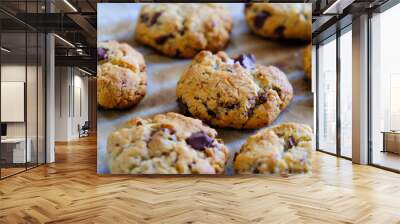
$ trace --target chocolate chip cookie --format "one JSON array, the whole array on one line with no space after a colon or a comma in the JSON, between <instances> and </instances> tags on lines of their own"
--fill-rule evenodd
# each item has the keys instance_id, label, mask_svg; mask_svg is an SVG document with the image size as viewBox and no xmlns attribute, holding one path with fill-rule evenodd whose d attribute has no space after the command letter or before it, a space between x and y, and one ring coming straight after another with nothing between
<instances>
[{"instance_id":1,"label":"chocolate chip cookie","mask_svg":"<svg viewBox=\"0 0 400 224\"><path fill-rule=\"evenodd\" d=\"M313 148L312 143L312 130L308 125L295 123L284 123L279 125L264 129L254 135L249 137L238 154L235 154L234 163L234 168L236 173L243 174L253 173L254 174L278 173L283 174L308 172L311 168L311 160Z\"/></svg>"},{"instance_id":2,"label":"chocolate chip cookie","mask_svg":"<svg viewBox=\"0 0 400 224\"><path fill-rule=\"evenodd\" d=\"M217 132L213 129L204 125L200 120L191 118L175 113L160 114L148 119L139 118L135 118L128 122L122 127L111 133L108 138L107 147L109 168L112 174L222 174L229 155L229 151L223 143L223 141L217 138Z\"/></svg>"},{"instance_id":3,"label":"chocolate chip cookie","mask_svg":"<svg viewBox=\"0 0 400 224\"><path fill-rule=\"evenodd\" d=\"M245 15L247 23L253 32L258 35L268 38L290 39L311 40L312 12L311 4L307 3L249 3L245 5Z\"/></svg>"},{"instance_id":4,"label":"chocolate chip cookie","mask_svg":"<svg viewBox=\"0 0 400 224\"><path fill-rule=\"evenodd\" d=\"M183 111L212 125L220 127L231 127L239 129L244 128L256 128L271 124L287 106L293 97L293 89L285 74L280 70L273 66L264 66L255 63L255 57L250 54L244 54L232 59L225 52L220 52L213 54L208 51L201 51L194 59L191 64L182 75L178 83L176 92L179 103Z\"/></svg>"},{"instance_id":5,"label":"chocolate chip cookie","mask_svg":"<svg viewBox=\"0 0 400 224\"><path fill-rule=\"evenodd\" d=\"M157 50L168 56L175 57L190 58L200 51L205 49L214 52L223 49L229 40L233 24L232 19L229 13L224 7L217 4L196 3L176 4L156 3L158 4L149 4L142 7L140 13L136 27L135 34L136 40Z\"/></svg>"},{"instance_id":6,"label":"chocolate chip cookie","mask_svg":"<svg viewBox=\"0 0 400 224\"><path fill-rule=\"evenodd\" d=\"M304 70L306 77L310 80L311 80L312 74L312 45L310 44L304 49L304 53L303 62Z\"/></svg>"},{"instance_id":7,"label":"chocolate chip cookie","mask_svg":"<svg viewBox=\"0 0 400 224\"><path fill-rule=\"evenodd\" d=\"M97 50L98 55L97 78L97 100L100 107L107 109L123 109L131 107L135 105L144 97L146 89L146 81L145 64L143 56L137 51L129 45L125 43L120 43L116 41L110 41L108 42L99 42Z\"/></svg>"}]
</instances>

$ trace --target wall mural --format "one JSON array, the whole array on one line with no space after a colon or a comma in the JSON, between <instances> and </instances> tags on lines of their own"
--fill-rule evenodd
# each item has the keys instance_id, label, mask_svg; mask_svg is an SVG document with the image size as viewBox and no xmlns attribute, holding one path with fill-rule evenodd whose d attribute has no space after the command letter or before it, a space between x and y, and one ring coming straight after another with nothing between
<instances>
[{"instance_id":1,"label":"wall mural","mask_svg":"<svg viewBox=\"0 0 400 224\"><path fill-rule=\"evenodd\" d=\"M273 174L286 176L310 171L314 151L313 134L313 93L311 87L311 3L197 4L132 4L100 3L98 7L98 60L97 83L98 121L98 174Z\"/></svg>"}]
</instances>

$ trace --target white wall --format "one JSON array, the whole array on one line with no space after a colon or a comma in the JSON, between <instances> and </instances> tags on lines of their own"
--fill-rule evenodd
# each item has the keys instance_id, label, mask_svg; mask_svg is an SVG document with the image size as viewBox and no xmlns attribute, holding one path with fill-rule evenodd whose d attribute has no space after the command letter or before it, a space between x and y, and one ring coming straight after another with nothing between
<instances>
[{"instance_id":1,"label":"white wall","mask_svg":"<svg viewBox=\"0 0 400 224\"><path fill-rule=\"evenodd\" d=\"M88 119L88 78L84 76L80 71L75 68L67 67L56 67L56 75L55 108L55 124L56 126L55 141L70 141L79 138L78 128L78 124L83 125ZM82 107L80 112L80 106Z\"/></svg>"},{"instance_id":2,"label":"white wall","mask_svg":"<svg viewBox=\"0 0 400 224\"><path fill-rule=\"evenodd\" d=\"M25 77L26 73L25 69L25 65L1 65L1 81L12 81L25 82ZM27 107L30 107L28 111L36 111L37 100L36 97L36 80L29 77L32 74L36 74L36 67L32 66L28 66L27 69L28 74L27 101ZM25 122L12 122L7 124L7 133L8 137L25 137ZM37 117L36 113L27 113L28 127L33 127L36 131L36 123ZM2 110L6 110L8 108L1 108ZM28 88L33 86L35 88ZM28 129L28 135L30 132Z\"/></svg>"},{"instance_id":3,"label":"white wall","mask_svg":"<svg viewBox=\"0 0 400 224\"><path fill-rule=\"evenodd\" d=\"M28 66L17 64L5 64L1 66L1 81L17 81L26 83L26 89L27 93L26 100L26 107L22 108L22 110L26 110L27 120L23 122L7 122L7 137L12 138L25 138L25 134L29 140L30 139L32 154L32 161L36 163L36 158L39 158L38 162L43 163L44 161L44 150L45 145L44 138L45 133L44 128L45 122L43 109L44 111L44 74L42 74L42 69L39 65L38 72L36 66ZM1 110L6 110L10 108L1 108ZM38 157L36 153L40 153ZM27 76L27 82L25 79Z\"/></svg>"}]
</instances>

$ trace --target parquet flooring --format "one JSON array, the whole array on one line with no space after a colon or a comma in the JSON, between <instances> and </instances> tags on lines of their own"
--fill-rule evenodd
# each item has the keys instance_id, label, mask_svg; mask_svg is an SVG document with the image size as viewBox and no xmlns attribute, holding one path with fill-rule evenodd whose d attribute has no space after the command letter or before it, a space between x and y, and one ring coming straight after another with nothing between
<instances>
[{"instance_id":1,"label":"parquet flooring","mask_svg":"<svg viewBox=\"0 0 400 224\"><path fill-rule=\"evenodd\" d=\"M0 181L0 223L175 223L353 223L400 223L400 175L368 166L352 165L350 161L340 159L321 153L316 154L315 166L312 174L293 176L288 178L267 176L213 177L159 177L103 176L96 175L96 142L94 136L68 144L58 144L56 152L57 163L40 167L7 179Z\"/></svg>"}]
</instances>

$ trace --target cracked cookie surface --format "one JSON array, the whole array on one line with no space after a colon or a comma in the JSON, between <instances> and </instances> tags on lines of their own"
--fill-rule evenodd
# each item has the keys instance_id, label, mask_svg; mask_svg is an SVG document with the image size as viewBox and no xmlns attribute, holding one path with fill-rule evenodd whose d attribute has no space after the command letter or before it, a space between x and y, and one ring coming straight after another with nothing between
<instances>
[{"instance_id":1,"label":"cracked cookie surface","mask_svg":"<svg viewBox=\"0 0 400 224\"><path fill-rule=\"evenodd\" d=\"M145 71L146 66L142 55L128 44L115 41L110 41L108 42L99 42L97 49L98 56L97 77L97 100L100 107L107 109L125 109L135 105L144 97L147 83L146 82L147 79Z\"/></svg>"},{"instance_id":2,"label":"cracked cookie surface","mask_svg":"<svg viewBox=\"0 0 400 224\"><path fill-rule=\"evenodd\" d=\"M304 55L303 62L304 70L306 77L310 80L311 80L312 74L312 46L310 43L304 50Z\"/></svg>"},{"instance_id":3,"label":"cracked cookie surface","mask_svg":"<svg viewBox=\"0 0 400 224\"><path fill-rule=\"evenodd\" d=\"M258 128L272 123L287 106L293 97L293 89L285 74L277 68L273 66L266 66L255 64L255 59L253 55L246 54L240 55L236 58L232 60L225 52L220 52L213 54L208 51L201 51L193 60L190 66L185 70L178 83L176 92L179 103L183 111L212 125L220 127L230 127L239 129L244 128Z\"/></svg>"},{"instance_id":4,"label":"cracked cookie surface","mask_svg":"<svg viewBox=\"0 0 400 224\"><path fill-rule=\"evenodd\" d=\"M312 130L308 125L296 123L284 123L272 127L263 129L254 135L248 138L238 154L235 154L234 161L234 166L236 173L243 174L247 174L251 173L255 174L278 173L283 174L308 172L311 168L311 160L313 148L312 143Z\"/></svg>"},{"instance_id":5,"label":"cracked cookie surface","mask_svg":"<svg viewBox=\"0 0 400 224\"><path fill-rule=\"evenodd\" d=\"M312 13L311 4L299 3L247 3L245 6L245 15L247 23L253 32L263 37L278 39L290 39L311 40L311 31L312 21L311 23Z\"/></svg>"},{"instance_id":6,"label":"cracked cookie surface","mask_svg":"<svg viewBox=\"0 0 400 224\"><path fill-rule=\"evenodd\" d=\"M217 132L213 129L203 124L200 120L187 117L173 112L163 114L159 114L150 118L135 118L129 121L122 127L113 132L109 135L107 144L108 162L111 173L118 174L222 174L229 155L229 151L223 143L223 141L217 138Z\"/></svg>"},{"instance_id":7,"label":"cracked cookie surface","mask_svg":"<svg viewBox=\"0 0 400 224\"><path fill-rule=\"evenodd\" d=\"M229 40L233 24L232 19L228 11L222 6L217 4L203 3L177 4L159 3L161 4L149 4L142 7L139 16L135 31L135 37L138 41L151 47L168 56L175 57L189 58L192 57L201 50L208 50L215 52L224 48Z\"/></svg>"}]
</instances>

